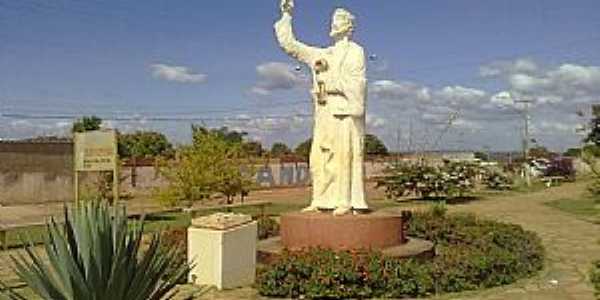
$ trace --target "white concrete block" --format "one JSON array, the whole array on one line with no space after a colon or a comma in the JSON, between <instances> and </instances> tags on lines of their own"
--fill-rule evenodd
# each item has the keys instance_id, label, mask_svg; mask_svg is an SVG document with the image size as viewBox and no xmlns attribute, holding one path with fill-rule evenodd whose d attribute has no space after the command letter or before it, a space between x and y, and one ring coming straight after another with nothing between
<instances>
[{"instance_id":1,"label":"white concrete block","mask_svg":"<svg viewBox=\"0 0 600 300\"><path fill-rule=\"evenodd\" d=\"M192 284L207 285L213 285L220 289L228 289L251 285L255 281L256 265L257 221L251 222L222 230L210 228L194 227L188 227L188 259L194 262L195 266L190 273L189 280Z\"/></svg>"}]
</instances>

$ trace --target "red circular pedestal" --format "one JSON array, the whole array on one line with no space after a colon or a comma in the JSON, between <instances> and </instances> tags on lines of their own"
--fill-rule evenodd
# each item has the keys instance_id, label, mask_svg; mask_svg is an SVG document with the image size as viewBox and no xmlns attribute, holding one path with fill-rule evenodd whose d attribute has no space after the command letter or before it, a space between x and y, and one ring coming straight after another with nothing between
<instances>
[{"instance_id":1,"label":"red circular pedestal","mask_svg":"<svg viewBox=\"0 0 600 300\"><path fill-rule=\"evenodd\" d=\"M406 242L403 230L403 222L401 216L397 215L377 214L334 216L330 213L291 213L281 216L281 239L284 247L290 250L299 250L303 248L318 247L336 250L369 249L382 249L402 244Z\"/></svg>"}]
</instances>

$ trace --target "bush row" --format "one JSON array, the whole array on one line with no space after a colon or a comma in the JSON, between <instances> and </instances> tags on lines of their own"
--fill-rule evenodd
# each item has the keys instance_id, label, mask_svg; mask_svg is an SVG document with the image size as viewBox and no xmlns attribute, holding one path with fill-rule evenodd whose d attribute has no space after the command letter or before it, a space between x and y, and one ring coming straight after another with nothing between
<instances>
[{"instance_id":1,"label":"bush row","mask_svg":"<svg viewBox=\"0 0 600 300\"><path fill-rule=\"evenodd\" d=\"M521 278L533 275L543 267L544 252L540 241L535 234L525 231L519 226L481 220L472 215L457 215L447 216L429 212L415 214L410 224L409 234L433 241L436 245L437 255L432 259L423 260L413 259L399 259L386 257L377 252L337 252L321 249L310 249L303 252L285 253L279 261L266 267L259 272L258 288L261 295L274 297L339 298L394 298L421 297L439 293L454 292L492 287L511 283Z\"/></svg>"},{"instance_id":2,"label":"bush row","mask_svg":"<svg viewBox=\"0 0 600 300\"><path fill-rule=\"evenodd\" d=\"M596 299L600 299L600 261L595 261L590 272L590 280L594 286Z\"/></svg>"}]
</instances>

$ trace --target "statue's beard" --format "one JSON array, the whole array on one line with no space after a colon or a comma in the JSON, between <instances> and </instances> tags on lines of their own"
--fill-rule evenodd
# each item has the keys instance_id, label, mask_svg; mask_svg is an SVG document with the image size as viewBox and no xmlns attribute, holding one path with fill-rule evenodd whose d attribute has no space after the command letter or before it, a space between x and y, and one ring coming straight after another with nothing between
<instances>
[{"instance_id":1,"label":"statue's beard","mask_svg":"<svg viewBox=\"0 0 600 300\"><path fill-rule=\"evenodd\" d=\"M340 40L351 35L351 30L352 29L347 26L332 26L330 33L330 37L335 40Z\"/></svg>"},{"instance_id":2,"label":"statue's beard","mask_svg":"<svg viewBox=\"0 0 600 300\"><path fill-rule=\"evenodd\" d=\"M330 33L330 37L335 40L340 40L351 35L349 30L345 29L344 30L340 30L332 29Z\"/></svg>"}]
</instances>

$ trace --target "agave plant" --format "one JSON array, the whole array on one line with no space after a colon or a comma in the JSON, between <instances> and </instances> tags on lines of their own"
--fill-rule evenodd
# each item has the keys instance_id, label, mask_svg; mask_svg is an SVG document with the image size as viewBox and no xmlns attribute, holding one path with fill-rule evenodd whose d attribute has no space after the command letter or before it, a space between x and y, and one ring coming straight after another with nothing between
<instances>
[{"instance_id":1,"label":"agave plant","mask_svg":"<svg viewBox=\"0 0 600 300\"><path fill-rule=\"evenodd\" d=\"M48 233L45 239L43 249L44 255L40 255L31 243L20 253L11 257L16 274L39 296L44 299L60 300L64 299L75 300L83 299L112 300L126 299L130 300L161 299L167 295L179 281L185 278L190 269L188 263L177 258L181 253L175 248L169 249L160 246L160 235L154 234L146 248L142 242L143 222L135 222L129 226L125 209L110 208L106 203L93 202L83 204L70 210L65 209L65 222L63 226L52 219L47 226ZM15 292L7 290L8 299L27 299Z\"/></svg>"}]
</instances>

